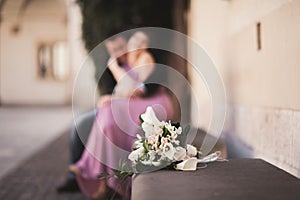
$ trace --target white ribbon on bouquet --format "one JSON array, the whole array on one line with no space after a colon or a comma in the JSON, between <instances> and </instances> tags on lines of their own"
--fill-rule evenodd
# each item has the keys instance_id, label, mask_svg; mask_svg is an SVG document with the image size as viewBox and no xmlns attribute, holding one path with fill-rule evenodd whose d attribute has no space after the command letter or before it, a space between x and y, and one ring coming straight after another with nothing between
<instances>
[{"instance_id":1,"label":"white ribbon on bouquet","mask_svg":"<svg viewBox=\"0 0 300 200\"><path fill-rule=\"evenodd\" d=\"M217 151L213 153L206 156L202 158L198 159L196 157L192 157L182 161L182 162L176 165L176 170L187 171L195 171L197 168L197 164L200 163L207 164L205 163L216 162L222 162L227 161L229 160L219 157L221 156L221 152L219 151ZM203 166L206 167L206 166L207 165ZM201 168L203 168L202 166Z\"/></svg>"}]
</instances>

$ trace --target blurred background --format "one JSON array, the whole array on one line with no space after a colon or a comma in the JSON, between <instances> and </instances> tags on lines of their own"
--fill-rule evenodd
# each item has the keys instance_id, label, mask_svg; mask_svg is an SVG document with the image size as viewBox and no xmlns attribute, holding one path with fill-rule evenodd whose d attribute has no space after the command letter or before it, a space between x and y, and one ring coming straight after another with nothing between
<instances>
[{"instance_id":1,"label":"blurred background","mask_svg":"<svg viewBox=\"0 0 300 200\"><path fill-rule=\"evenodd\" d=\"M300 0L153 0L149 1L131 0L92 0L0 0L0 6L0 178L6 175L31 156L63 134L67 134L73 120L71 108L73 84L76 76L89 51L109 36L113 29L125 30L138 27L151 26L174 29L190 36L203 47L214 61L224 82L227 96L227 113L223 136L226 140L229 157L254 157L262 158L300 178L300 37ZM167 59L157 55L158 62L164 62L177 70L186 77L194 88L200 101L200 109L196 109L196 102L191 101L179 83L181 93L177 95L189 104L184 109L190 109L190 116L184 116L185 120L205 130L208 128L211 115L211 103L210 96L203 81L186 61L176 56L166 55ZM86 79L79 84L83 92L93 92L96 86L95 75L97 69L91 67ZM75 100L86 110L94 107L84 97L84 93ZM183 41L173 41L190 56L189 46ZM201 124L197 125L193 120L200 111ZM65 151L69 150L66 142Z\"/></svg>"}]
</instances>

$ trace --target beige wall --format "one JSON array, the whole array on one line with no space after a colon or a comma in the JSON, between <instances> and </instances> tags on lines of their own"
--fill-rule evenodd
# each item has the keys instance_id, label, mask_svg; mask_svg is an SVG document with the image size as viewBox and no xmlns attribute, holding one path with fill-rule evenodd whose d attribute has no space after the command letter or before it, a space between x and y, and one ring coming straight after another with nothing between
<instances>
[{"instance_id":1,"label":"beige wall","mask_svg":"<svg viewBox=\"0 0 300 200\"><path fill-rule=\"evenodd\" d=\"M232 29L237 29L238 31L230 33L228 46L232 46L229 58L232 76L237 77L236 83L234 89L235 96L234 101L239 104L254 105L269 107L300 110L300 72L298 55L300 55L299 37L300 35L300 1L296 0L292 1L288 1L275 9L271 9L270 12L260 17L258 9L258 16L253 16L253 20L248 22L246 26L235 24ZM238 8L241 4L238 0L235 6L235 2L229 3L229 11L232 15L230 19L236 19L244 15ZM256 43L256 22L261 22L262 34L262 50L257 52ZM264 1L269 3L273 8L273 1Z\"/></svg>"},{"instance_id":2,"label":"beige wall","mask_svg":"<svg viewBox=\"0 0 300 200\"><path fill-rule=\"evenodd\" d=\"M78 6L73 0L42 0L32 1L26 9L21 18L17 17L23 1L13 0L5 2L2 12L3 19L1 23L0 41L0 87L1 103L4 105L10 104L27 105L57 105L70 104L72 99L73 85L75 78L81 67L86 57L86 54L81 37L81 14ZM67 60L68 76L67 80L62 81L51 78L42 79L38 75L38 60L37 53L39 45L42 43L52 44L58 41L65 41L68 46L68 56ZM79 87L84 97L86 93L94 93L95 83L93 73L93 66L91 65L85 80L81 80ZM90 102L80 96L75 98L76 104L84 109L93 107ZM21 29L19 33L13 34L11 30L16 24L20 25Z\"/></svg>"},{"instance_id":3,"label":"beige wall","mask_svg":"<svg viewBox=\"0 0 300 200\"><path fill-rule=\"evenodd\" d=\"M209 0L205 1L201 0L199 1L195 0L191 1L190 10L188 17L189 24L188 27L188 33L198 44L204 48L207 53L216 64L219 70L220 70L224 61L224 57L223 53L224 49L219 47L224 46L225 36L223 30L227 28L226 23L226 9L225 9L227 5L225 1L214 1ZM196 74L191 66L188 66L189 78L199 99L199 103L198 101L200 112L200 127L206 129L208 128L211 116L210 96L203 79L202 79ZM195 109L191 109L192 111L192 117L191 117L193 125L197 124L192 120L197 118L194 116L196 116L195 112L199 112ZM196 102L192 102L192 107L196 107ZM214 10L213 17L208 18L208 16L212 16L212 10Z\"/></svg>"},{"instance_id":4,"label":"beige wall","mask_svg":"<svg viewBox=\"0 0 300 200\"><path fill-rule=\"evenodd\" d=\"M260 157L300 177L300 77L300 62L299 58L300 52L299 38L300 34L300 0L234 0L230 1L210 0L192 0L189 16L189 35L196 39L208 52L215 61L224 80L228 103L228 110L225 127L226 132L242 141L247 147L252 148L254 157ZM206 96L201 103L205 112L201 114L204 118L202 127L208 127L210 111L206 109L210 104L210 98ZM256 37L256 22L261 22L262 49L258 52ZM190 76L192 83L196 88L200 81L190 70ZM205 95L202 90L198 89L199 95Z\"/></svg>"},{"instance_id":5,"label":"beige wall","mask_svg":"<svg viewBox=\"0 0 300 200\"><path fill-rule=\"evenodd\" d=\"M19 104L23 105L30 104L65 104L70 102L70 96L67 91L71 90L68 86L68 80L64 81L59 81L48 79L43 80L38 75L38 48L41 43L52 44L58 41L67 41L66 11L64 3L60 1L32 1L21 16L22 17L18 17L20 8L21 2L13 0L5 3L2 11L3 17L0 36L1 42L1 99L1 104ZM17 33L13 33L12 28L18 24L21 30Z\"/></svg>"},{"instance_id":6,"label":"beige wall","mask_svg":"<svg viewBox=\"0 0 300 200\"><path fill-rule=\"evenodd\" d=\"M11 27L15 24L4 21L1 25L1 99L3 104L63 104L67 102L69 97L66 95L68 89L65 81L57 81L48 79L44 80L38 77L38 64L37 53L38 47L42 42L51 43L58 41L66 41L66 28L63 23L43 22L27 22L22 23L22 29L17 35L11 34Z\"/></svg>"},{"instance_id":7,"label":"beige wall","mask_svg":"<svg viewBox=\"0 0 300 200\"><path fill-rule=\"evenodd\" d=\"M70 0L65 0L67 4L68 14L68 29L67 33L70 50L70 54L71 74L72 79L70 82L70 88L72 88L70 95L73 99L73 109L78 110L81 112L92 109L95 105L93 99L92 100L88 97L93 96L96 100L98 97L97 88L96 90L97 85L95 79L94 72L95 68L92 62L87 62L88 56L82 40L82 30L81 32L82 19L81 12L79 7L74 1ZM79 80L78 77L78 73L84 73ZM73 94L73 88L78 91ZM75 84L77 86L74 88Z\"/></svg>"}]
</instances>

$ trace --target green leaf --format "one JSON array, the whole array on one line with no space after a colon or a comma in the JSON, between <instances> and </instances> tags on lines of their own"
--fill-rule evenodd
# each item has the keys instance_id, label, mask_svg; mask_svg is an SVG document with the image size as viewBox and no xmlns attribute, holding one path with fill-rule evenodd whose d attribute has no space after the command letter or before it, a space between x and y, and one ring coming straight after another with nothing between
<instances>
[{"instance_id":1,"label":"green leaf","mask_svg":"<svg viewBox=\"0 0 300 200\"><path fill-rule=\"evenodd\" d=\"M170 134L167 128L164 126L163 128L163 132L162 136L165 137L169 134Z\"/></svg>"},{"instance_id":2,"label":"green leaf","mask_svg":"<svg viewBox=\"0 0 300 200\"><path fill-rule=\"evenodd\" d=\"M146 154L149 150L149 146L146 140L147 139L143 139L143 147L145 148L146 152Z\"/></svg>"}]
</instances>

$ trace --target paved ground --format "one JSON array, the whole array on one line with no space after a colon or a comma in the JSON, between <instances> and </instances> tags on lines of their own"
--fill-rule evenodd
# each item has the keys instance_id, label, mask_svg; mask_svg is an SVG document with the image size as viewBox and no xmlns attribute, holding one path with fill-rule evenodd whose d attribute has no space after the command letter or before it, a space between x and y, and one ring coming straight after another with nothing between
<instances>
[{"instance_id":1,"label":"paved ground","mask_svg":"<svg viewBox=\"0 0 300 200\"><path fill-rule=\"evenodd\" d=\"M86 198L81 193L61 194L56 194L55 188L58 183L64 180L66 171L68 164L68 159L69 153L68 148L69 136L69 132L67 131L54 141L22 163L15 169L5 176L0 181L0 199L3 200L81 200Z\"/></svg>"},{"instance_id":2,"label":"paved ground","mask_svg":"<svg viewBox=\"0 0 300 200\"><path fill-rule=\"evenodd\" d=\"M0 200L53 200L73 199L71 200L85 199L80 193L61 195L56 194L55 187L59 182L64 180L68 162L69 129L72 122L72 113L70 107L0 107Z\"/></svg>"},{"instance_id":3,"label":"paved ground","mask_svg":"<svg viewBox=\"0 0 300 200\"><path fill-rule=\"evenodd\" d=\"M0 107L0 179L6 174L19 165L24 160L56 138L69 128L72 121L72 113L70 107Z\"/></svg>"}]
</instances>

